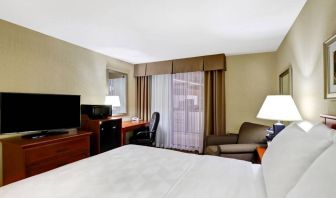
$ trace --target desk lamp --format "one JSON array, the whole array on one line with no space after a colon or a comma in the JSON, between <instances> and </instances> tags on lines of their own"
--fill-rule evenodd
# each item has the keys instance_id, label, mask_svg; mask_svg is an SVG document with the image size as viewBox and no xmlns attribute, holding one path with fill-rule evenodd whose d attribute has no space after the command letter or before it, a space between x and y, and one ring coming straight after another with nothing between
<instances>
[{"instance_id":1,"label":"desk lamp","mask_svg":"<svg viewBox=\"0 0 336 198\"><path fill-rule=\"evenodd\" d=\"M114 107L120 107L121 103L120 105L120 100L119 96L106 96L105 99L105 104L108 105L112 105L112 109Z\"/></svg>"}]
</instances>

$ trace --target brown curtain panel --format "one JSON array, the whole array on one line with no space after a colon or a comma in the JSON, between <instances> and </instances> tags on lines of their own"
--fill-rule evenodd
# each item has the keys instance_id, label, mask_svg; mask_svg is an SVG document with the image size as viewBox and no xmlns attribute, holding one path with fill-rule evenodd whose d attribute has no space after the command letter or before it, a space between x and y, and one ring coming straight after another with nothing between
<instances>
[{"instance_id":1,"label":"brown curtain panel","mask_svg":"<svg viewBox=\"0 0 336 198\"><path fill-rule=\"evenodd\" d=\"M137 111L137 117L144 120L150 120L151 114L150 116L151 110L151 103L150 99L151 95L151 76L138 76L137 78L136 76L137 85L136 90L137 88L137 107L136 105Z\"/></svg>"},{"instance_id":2,"label":"brown curtain panel","mask_svg":"<svg viewBox=\"0 0 336 198\"><path fill-rule=\"evenodd\" d=\"M205 96L205 121L204 125L205 137L209 135L226 135L226 126L225 103L225 70L215 70L213 71L205 71L205 90L204 88L205 93L204 98Z\"/></svg>"}]
</instances>

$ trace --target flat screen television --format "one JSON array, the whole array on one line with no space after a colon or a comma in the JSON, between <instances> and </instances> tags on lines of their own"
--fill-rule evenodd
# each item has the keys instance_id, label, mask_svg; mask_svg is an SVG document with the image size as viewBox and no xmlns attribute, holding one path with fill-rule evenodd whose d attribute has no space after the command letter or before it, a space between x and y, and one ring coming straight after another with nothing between
<instances>
[{"instance_id":1,"label":"flat screen television","mask_svg":"<svg viewBox=\"0 0 336 198\"><path fill-rule=\"evenodd\" d=\"M45 132L52 131L61 131L65 129L76 128L80 127L80 95L69 95L47 94L16 93L0 93L0 133L28 132L31 131L41 131Z\"/></svg>"}]
</instances>

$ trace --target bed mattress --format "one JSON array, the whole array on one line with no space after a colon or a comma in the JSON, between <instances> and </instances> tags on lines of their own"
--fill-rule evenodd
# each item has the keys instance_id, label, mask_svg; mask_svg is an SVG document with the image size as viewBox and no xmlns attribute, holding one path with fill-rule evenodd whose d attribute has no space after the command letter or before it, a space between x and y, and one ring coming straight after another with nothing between
<instances>
[{"instance_id":1,"label":"bed mattress","mask_svg":"<svg viewBox=\"0 0 336 198\"><path fill-rule=\"evenodd\" d=\"M124 198L136 197L139 198L147 198L151 197L162 198L195 198L200 197L217 198L266 198L261 166L252 164L248 162L220 157L189 154L163 149L132 145L127 145L59 168L4 186L0 188L0 198L25 198L29 197L40 198L90 198L94 197L101 198L109 198L113 197Z\"/></svg>"}]
</instances>

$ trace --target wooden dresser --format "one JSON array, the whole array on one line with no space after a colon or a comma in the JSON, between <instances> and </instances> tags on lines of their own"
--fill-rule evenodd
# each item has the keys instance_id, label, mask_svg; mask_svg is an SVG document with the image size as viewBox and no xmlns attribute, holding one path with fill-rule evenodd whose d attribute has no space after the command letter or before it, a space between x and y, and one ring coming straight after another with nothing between
<instances>
[{"instance_id":1,"label":"wooden dresser","mask_svg":"<svg viewBox=\"0 0 336 198\"><path fill-rule=\"evenodd\" d=\"M37 139L30 139L22 137L16 137L4 139L2 140L3 152L3 181L5 185L46 171L71 163L90 156L90 136L92 132L72 132L65 134L48 136Z\"/></svg>"}]
</instances>

